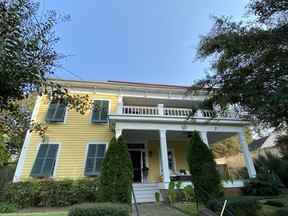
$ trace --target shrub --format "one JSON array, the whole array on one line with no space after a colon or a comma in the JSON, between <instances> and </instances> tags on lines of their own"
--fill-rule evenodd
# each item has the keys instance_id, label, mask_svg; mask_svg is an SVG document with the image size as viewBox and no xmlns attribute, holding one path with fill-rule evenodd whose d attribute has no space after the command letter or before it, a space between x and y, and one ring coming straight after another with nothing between
<instances>
[{"instance_id":1,"label":"shrub","mask_svg":"<svg viewBox=\"0 0 288 216\"><path fill-rule=\"evenodd\" d=\"M177 194L175 190L175 184L172 180L169 184L167 197L168 199L169 204L172 205L176 202Z\"/></svg>"},{"instance_id":2,"label":"shrub","mask_svg":"<svg viewBox=\"0 0 288 216\"><path fill-rule=\"evenodd\" d=\"M194 199L194 191L192 186L190 185L188 185L183 188L184 197L186 202L193 201Z\"/></svg>"},{"instance_id":3,"label":"shrub","mask_svg":"<svg viewBox=\"0 0 288 216\"><path fill-rule=\"evenodd\" d=\"M5 190L6 190L4 196L6 201L10 203L14 203L17 207L22 208L36 206L37 202L37 196L39 189L39 184L36 182L30 181L32 182L22 182L9 184Z\"/></svg>"},{"instance_id":4,"label":"shrub","mask_svg":"<svg viewBox=\"0 0 288 216\"><path fill-rule=\"evenodd\" d=\"M257 216L257 212L260 208L260 206L256 198L248 197L239 197L235 198L232 198L228 199L226 207L224 212L224 216L228 216L232 215L237 216L247 216L245 215L253 216ZM213 200L208 202L207 205L208 208L215 212L220 213L224 203L223 199L219 200Z\"/></svg>"},{"instance_id":5,"label":"shrub","mask_svg":"<svg viewBox=\"0 0 288 216\"><path fill-rule=\"evenodd\" d=\"M94 179L86 179L82 180L78 180L72 181L73 180L53 181L51 180L41 181L19 182L8 185L5 195L5 199L7 202L14 203L20 208L29 207L55 207L70 206L74 204L82 203L87 202L95 202L97 193L97 181Z\"/></svg>"},{"instance_id":6,"label":"shrub","mask_svg":"<svg viewBox=\"0 0 288 216\"><path fill-rule=\"evenodd\" d=\"M12 213L17 211L15 210L17 210L15 205L10 203L6 203L2 202L1 204L0 202L0 213Z\"/></svg>"},{"instance_id":7,"label":"shrub","mask_svg":"<svg viewBox=\"0 0 288 216\"><path fill-rule=\"evenodd\" d=\"M4 167L0 167L0 200L3 200L3 196L4 190L7 184L12 182L13 176L14 176L15 168L15 164L12 164Z\"/></svg>"},{"instance_id":8,"label":"shrub","mask_svg":"<svg viewBox=\"0 0 288 216\"><path fill-rule=\"evenodd\" d=\"M128 205L122 204L101 203L93 204L95 203L93 203L85 203L87 204L82 204L73 206L70 210L68 214L68 216L129 216L130 211L130 207Z\"/></svg>"},{"instance_id":9,"label":"shrub","mask_svg":"<svg viewBox=\"0 0 288 216\"><path fill-rule=\"evenodd\" d=\"M275 213L275 216L287 216L288 214L288 207L286 207L278 209Z\"/></svg>"},{"instance_id":10,"label":"shrub","mask_svg":"<svg viewBox=\"0 0 288 216\"><path fill-rule=\"evenodd\" d=\"M243 189L244 194L248 195L259 196L270 196L277 195L280 193L280 189L281 185L282 185L277 176L273 175L273 173L265 173L267 172L263 170L261 174L261 172L258 173L256 178L254 179L250 179L247 183L246 181L245 186Z\"/></svg>"},{"instance_id":11,"label":"shrub","mask_svg":"<svg viewBox=\"0 0 288 216\"><path fill-rule=\"evenodd\" d=\"M203 141L202 141L198 132L194 131L191 135L191 140L188 146L187 153L186 157L190 172L192 176L192 182L193 182L196 199L200 200L205 203L212 197L217 198L223 196L223 187L221 181L220 176L216 169L216 164L214 160L212 152Z\"/></svg>"},{"instance_id":12,"label":"shrub","mask_svg":"<svg viewBox=\"0 0 288 216\"><path fill-rule=\"evenodd\" d=\"M155 192L155 199L156 203L160 203L160 193L159 192Z\"/></svg>"},{"instance_id":13,"label":"shrub","mask_svg":"<svg viewBox=\"0 0 288 216\"><path fill-rule=\"evenodd\" d=\"M277 207L284 207L285 206L282 202L274 200L269 200L264 203L266 205Z\"/></svg>"},{"instance_id":14,"label":"shrub","mask_svg":"<svg viewBox=\"0 0 288 216\"><path fill-rule=\"evenodd\" d=\"M264 170L265 170L278 176L283 184L287 187L288 187L288 171L287 173L288 167L288 162L287 158L283 157L284 158L279 157L279 155L274 154L270 152L267 152L263 155L259 155L259 157L254 161L256 170L257 170L257 173L261 172Z\"/></svg>"},{"instance_id":15,"label":"shrub","mask_svg":"<svg viewBox=\"0 0 288 216\"><path fill-rule=\"evenodd\" d=\"M100 177L99 188L99 200L103 202L126 203L131 203L132 182L133 180L132 163L129 154L127 145L124 141L122 137L119 137L117 141L115 137L113 137L109 144L109 147L105 155L102 165Z\"/></svg>"}]
</instances>

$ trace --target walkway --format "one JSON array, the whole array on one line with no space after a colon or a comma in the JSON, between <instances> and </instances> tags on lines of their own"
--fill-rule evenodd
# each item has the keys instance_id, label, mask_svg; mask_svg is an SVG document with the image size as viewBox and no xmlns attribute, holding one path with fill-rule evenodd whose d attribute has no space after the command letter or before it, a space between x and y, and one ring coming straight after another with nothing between
<instances>
[{"instance_id":1,"label":"walkway","mask_svg":"<svg viewBox=\"0 0 288 216\"><path fill-rule=\"evenodd\" d=\"M188 216L184 214L183 213L178 211L179 210L174 209L162 204L156 205L158 204L139 204L140 216ZM136 212L134 207L133 210L133 216L136 216Z\"/></svg>"}]
</instances>

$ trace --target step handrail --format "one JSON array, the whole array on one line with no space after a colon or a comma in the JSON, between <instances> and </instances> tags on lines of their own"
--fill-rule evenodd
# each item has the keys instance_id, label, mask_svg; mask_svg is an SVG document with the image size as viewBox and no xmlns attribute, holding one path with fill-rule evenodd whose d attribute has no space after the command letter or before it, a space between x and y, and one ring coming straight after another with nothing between
<instances>
[{"instance_id":1,"label":"step handrail","mask_svg":"<svg viewBox=\"0 0 288 216\"><path fill-rule=\"evenodd\" d=\"M139 208L136 198L134 191L133 184L132 186L132 195L134 202L136 213L137 216L140 216Z\"/></svg>"}]
</instances>

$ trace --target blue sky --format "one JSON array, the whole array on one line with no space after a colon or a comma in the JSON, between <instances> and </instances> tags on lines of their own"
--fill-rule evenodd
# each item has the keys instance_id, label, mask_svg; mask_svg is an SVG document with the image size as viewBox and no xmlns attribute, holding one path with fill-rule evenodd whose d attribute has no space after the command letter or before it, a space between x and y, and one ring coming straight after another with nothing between
<instances>
[{"instance_id":1,"label":"blue sky","mask_svg":"<svg viewBox=\"0 0 288 216\"><path fill-rule=\"evenodd\" d=\"M190 85L193 81L204 77L205 73L209 68L209 62L195 61L195 55L200 36L207 33L212 27L212 15L227 15L232 16L236 19L243 17L248 0L131 0L93 0L88 1L54 0L41 0L41 10L53 9L62 14L69 14L72 20L57 25L56 32L61 39L56 49L67 56L61 63L64 69L58 69L55 76L59 78L90 80L119 80L157 83Z\"/></svg>"}]
</instances>

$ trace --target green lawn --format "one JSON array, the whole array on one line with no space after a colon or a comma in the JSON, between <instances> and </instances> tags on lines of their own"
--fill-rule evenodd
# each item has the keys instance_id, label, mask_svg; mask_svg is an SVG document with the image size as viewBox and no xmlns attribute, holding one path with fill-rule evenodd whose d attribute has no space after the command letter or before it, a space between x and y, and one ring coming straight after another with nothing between
<instances>
[{"instance_id":1,"label":"green lawn","mask_svg":"<svg viewBox=\"0 0 288 216\"><path fill-rule=\"evenodd\" d=\"M197 212L196 203L182 202L184 203L176 203L174 206L175 208L184 213L191 216L197 216ZM201 208L204 206L200 205L199 208Z\"/></svg>"},{"instance_id":2,"label":"green lawn","mask_svg":"<svg viewBox=\"0 0 288 216\"><path fill-rule=\"evenodd\" d=\"M36 213L16 213L4 214L0 214L2 216L67 216L67 211L63 211L65 212L52 212Z\"/></svg>"}]
</instances>

